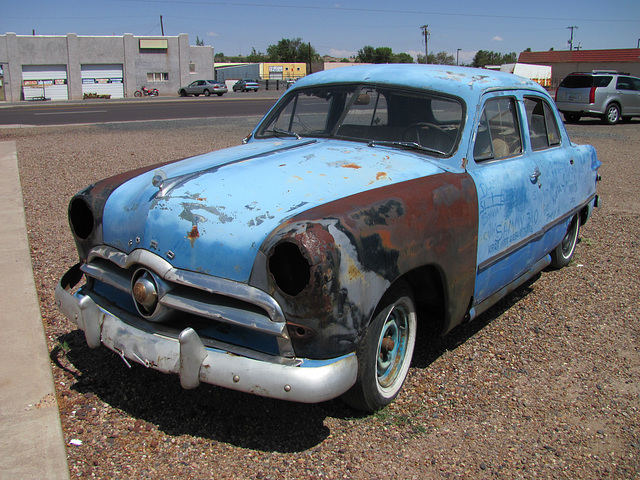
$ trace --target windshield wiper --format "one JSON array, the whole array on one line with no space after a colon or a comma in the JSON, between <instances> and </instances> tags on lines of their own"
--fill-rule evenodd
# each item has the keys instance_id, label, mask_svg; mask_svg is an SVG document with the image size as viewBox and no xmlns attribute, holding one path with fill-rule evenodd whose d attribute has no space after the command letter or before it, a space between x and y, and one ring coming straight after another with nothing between
<instances>
[{"instance_id":1,"label":"windshield wiper","mask_svg":"<svg viewBox=\"0 0 640 480\"><path fill-rule=\"evenodd\" d=\"M270 133L274 134L275 137L284 136L297 137L295 138L299 140L302 139L300 135L296 133L291 131L287 131L276 127L273 128L264 132L265 133Z\"/></svg>"},{"instance_id":2,"label":"windshield wiper","mask_svg":"<svg viewBox=\"0 0 640 480\"><path fill-rule=\"evenodd\" d=\"M380 146L387 146L407 149L412 150L422 151L441 155L445 156L449 153L438 150L426 147L419 144L415 142L397 141L370 141L367 145L371 147Z\"/></svg>"}]
</instances>

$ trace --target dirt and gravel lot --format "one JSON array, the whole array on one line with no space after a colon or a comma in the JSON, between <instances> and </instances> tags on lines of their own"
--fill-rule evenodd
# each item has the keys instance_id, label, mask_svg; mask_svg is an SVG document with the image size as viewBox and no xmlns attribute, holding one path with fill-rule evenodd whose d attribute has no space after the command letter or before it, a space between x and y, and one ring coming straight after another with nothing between
<instances>
[{"instance_id":1,"label":"dirt and gravel lot","mask_svg":"<svg viewBox=\"0 0 640 480\"><path fill-rule=\"evenodd\" d=\"M311 406L265 399L205 385L193 391L181 390L177 376L164 375L135 364L130 369L118 356L104 348L89 350L80 331L58 313L52 295L58 279L77 259L66 218L67 201L78 190L100 178L140 166L238 144L257 119L243 118L129 124L0 130L0 141L16 140L35 277L51 358L72 478L199 479L250 479L351 478L355 479L496 478L640 478L640 326L638 320L640 281L640 122L608 127L589 120L568 128L574 142L595 144L602 162L599 192L605 204L583 229L575 260L567 269L544 272L472 323L443 338L432 338L423 327L415 359L403 392L394 404L374 415L359 415L337 400Z\"/></svg>"}]
</instances>

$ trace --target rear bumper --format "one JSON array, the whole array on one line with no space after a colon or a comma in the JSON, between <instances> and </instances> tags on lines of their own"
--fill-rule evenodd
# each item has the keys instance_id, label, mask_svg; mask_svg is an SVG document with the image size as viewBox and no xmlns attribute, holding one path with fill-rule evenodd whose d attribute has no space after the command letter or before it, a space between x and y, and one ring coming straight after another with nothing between
<instances>
[{"instance_id":1,"label":"rear bumper","mask_svg":"<svg viewBox=\"0 0 640 480\"><path fill-rule=\"evenodd\" d=\"M68 291L61 281L56 288L55 295L58 307L65 316L83 330L89 347L95 348L102 344L120 355L125 361L129 360L163 372L179 374L183 388L195 388L202 382L267 397L306 403L317 403L335 398L344 393L355 383L358 367L355 353L327 360L293 359L274 357L272 362L245 357L216 348L206 347L194 329L187 328L176 338L148 332L128 324L97 304L90 296Z\"/></svg>"}]
</instances>

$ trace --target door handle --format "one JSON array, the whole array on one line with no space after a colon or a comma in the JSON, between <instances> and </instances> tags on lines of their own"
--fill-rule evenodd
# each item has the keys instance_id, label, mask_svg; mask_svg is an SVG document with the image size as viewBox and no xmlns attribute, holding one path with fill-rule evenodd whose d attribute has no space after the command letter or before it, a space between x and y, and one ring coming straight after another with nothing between
<instances>
[{"instance_id":1,"label":"door handle","mask_svg":"<svg viewBox=\"0 0 640 480\"><path fill-rule=\"evenodd\" d=\"M530 179L532 183L536 183L538 179L541 175L541 173L538 168L537 166L534 171L530 176Z\"/></svg>"}]
</instances>

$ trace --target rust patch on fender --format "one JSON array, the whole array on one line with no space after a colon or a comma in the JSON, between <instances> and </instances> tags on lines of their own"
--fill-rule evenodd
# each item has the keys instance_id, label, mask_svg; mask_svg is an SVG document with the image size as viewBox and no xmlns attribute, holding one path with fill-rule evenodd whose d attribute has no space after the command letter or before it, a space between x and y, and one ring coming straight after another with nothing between
<instances>
[{"instance_id":1,"label":"rust patch on fender","mask_svg":"<svg viewBox=\"0 0 640 480\"><path fill-rule=\"evenodd\" d=\"M385 172L378 172L376 175L376 180L380 180L384 178L387 178L387 173Z\"/></svg>"},{"instance_id":2,"label":"rust patch on fender","mask_svg":"<svg viewBox=\"0 0 640 480\"><path fill-rule=\"evenodd\" d=\"M188 233L187 238L190 241L192 249L194 247L194 243L196 239L200 237L197 225L193 225L192 230Z\"/></svg>"},{"instance_id":3,"label":"rust patch on fender","mask_svg":"<svg viewBox=\"0 0 640 480\"><path fill-rule=\"evenodd\" d=\"M345 164L341 166L344 168L359 169L363 167L353 163L348 163L350 164Z\"/></svg>"}]
</instances>

